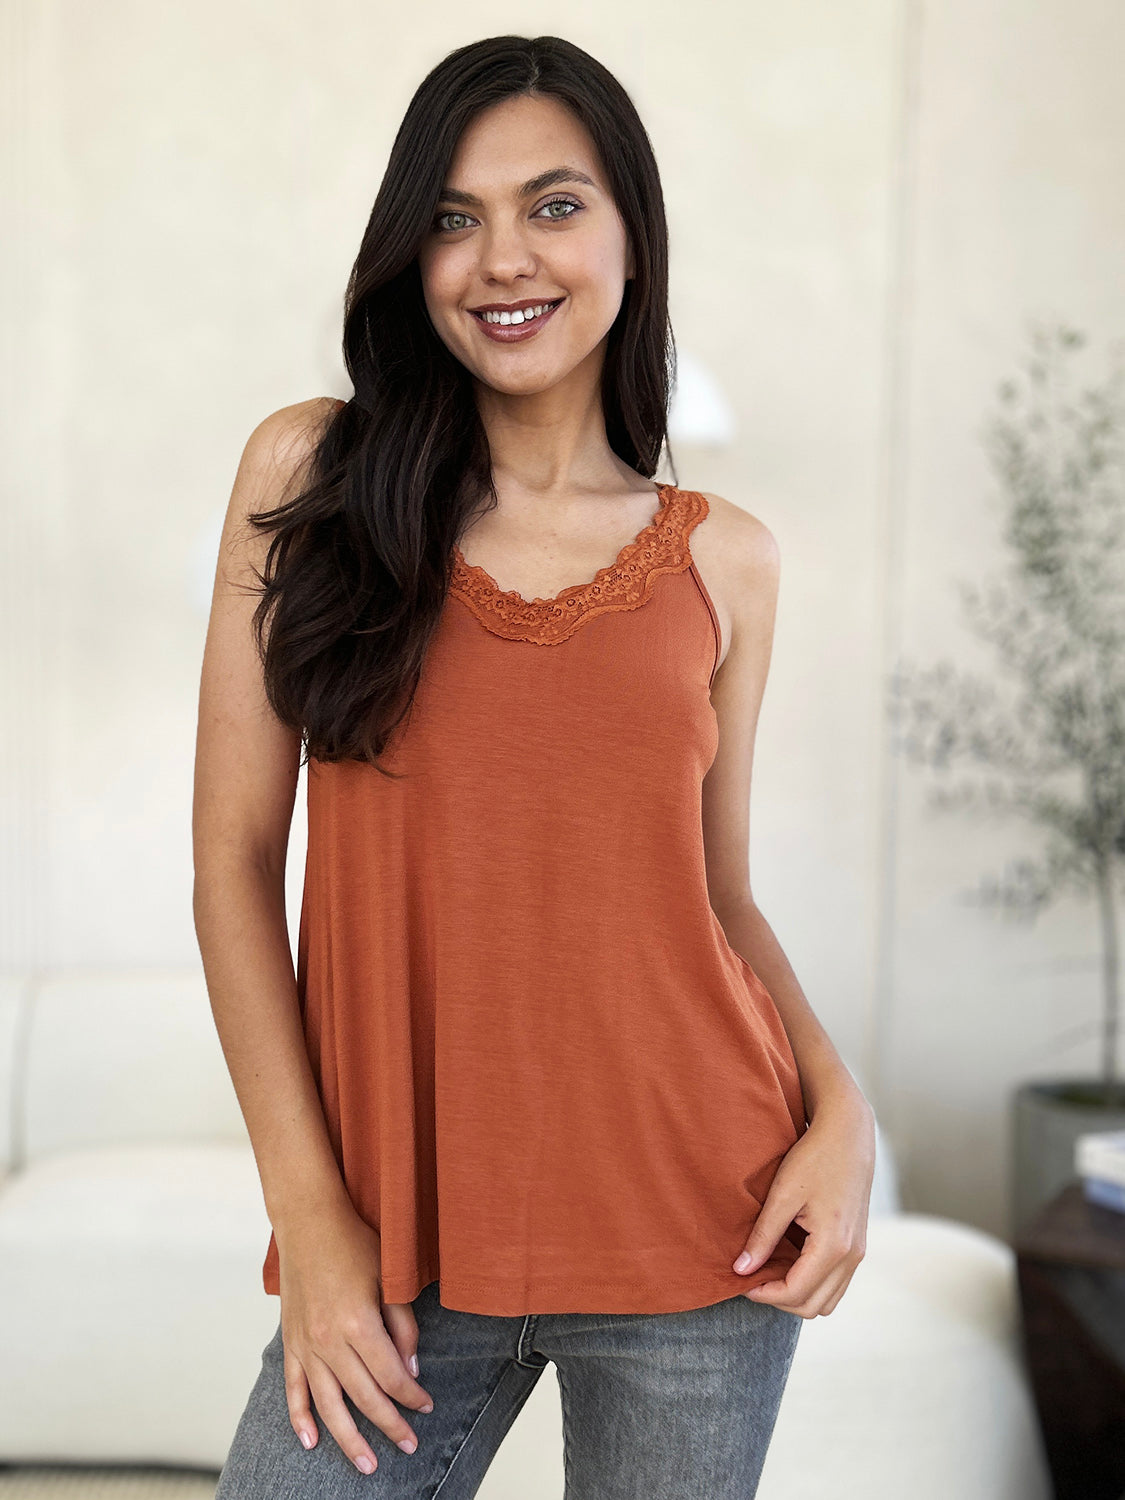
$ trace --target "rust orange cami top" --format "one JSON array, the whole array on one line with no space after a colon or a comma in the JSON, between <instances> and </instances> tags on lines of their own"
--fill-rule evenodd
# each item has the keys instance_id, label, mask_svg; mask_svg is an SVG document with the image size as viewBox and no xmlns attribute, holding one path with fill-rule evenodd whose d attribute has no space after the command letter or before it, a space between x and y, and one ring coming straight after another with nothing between
<instances>
[{"instance_id":1,"label":"rust orange cami top","mask_svg":"<svg viewBox=\"0 0 1125 1500\"><path fill-rule=\"evenodd\" d=\"M655 519L591 582L528 602L455 552L453 578L410 712L385 759L404 778L393 783L362 762L308 762L308 849L298 945L298 988L304 1031L335 1153L355 1209L380 1235L383 1302L404 1304L434 1280L444 1307L485 1314L676 1311L709 1305L783 1274L797 1257L806 1232L791 1224L771 1260L746 1277L731 1269L782 1158L807 1126L796 1063L774 1001L747 961L732 949L708 900L701 818L701 785L718 746L717 719L708 694L721 651L719 618L690 554L689 534L709 509L704 495L663 484ZM262 1273L266 1292L279 1293L278 1250L271 1233Z\"/></svg>"}]
</instances>

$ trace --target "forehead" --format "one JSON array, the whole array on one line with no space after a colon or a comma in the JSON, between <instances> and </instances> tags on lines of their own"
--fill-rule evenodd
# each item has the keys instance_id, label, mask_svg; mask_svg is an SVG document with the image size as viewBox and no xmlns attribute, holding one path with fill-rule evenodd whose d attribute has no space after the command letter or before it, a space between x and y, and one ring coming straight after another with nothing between
<instances>
[{"instance_id":1,"label":"forehead","mask_svg":"<svg viewBox=\"0 0 1125 1500\"><path fill-rule=\"evenodd\" d=\"M543 172L564 164L580 170L601 188L606 185L594 142L583 124L566 105L553 98L522 96L501 101L481 112L463 131L446 174L446 185L500 196L518 192L521 185Z\"/></svg>"}]
</instances>

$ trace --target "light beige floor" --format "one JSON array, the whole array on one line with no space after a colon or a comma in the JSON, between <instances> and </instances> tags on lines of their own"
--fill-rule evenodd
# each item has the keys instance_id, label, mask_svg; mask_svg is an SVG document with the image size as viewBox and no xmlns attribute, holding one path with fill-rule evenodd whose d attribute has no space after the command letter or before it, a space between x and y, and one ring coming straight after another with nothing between
<instances>
[{"instance_id":1,"label":"light beige floor","mask_svg":"<svg viewBox=\"0 0 1125 1500\"><path fill-rule=\"evenodd\" d=\"M0 1500L213 1500L218 1475L165 1469L113 1468L90 1469L68 1466L0 1467Z\"/></svg>"}]
</instances>

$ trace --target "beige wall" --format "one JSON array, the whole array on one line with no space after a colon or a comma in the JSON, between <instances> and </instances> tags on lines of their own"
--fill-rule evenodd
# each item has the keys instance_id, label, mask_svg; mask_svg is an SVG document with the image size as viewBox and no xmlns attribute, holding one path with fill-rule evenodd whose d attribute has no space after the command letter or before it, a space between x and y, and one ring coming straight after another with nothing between
<instances>
[{"instance_id":1,"label":"beige wall","mask_svg":"<svg viewBox=\"0 0 1125 1500\"><path fill-rule=\"evenodd\" d=\"M1020 830L962 828L927 817L916 781L887 758L882 710L885 674L898 653L969 652L951 585L997 556L989 479L976 433L998 380L1013 365L1028 314L1064 315L1104 339L1125 324L1120 264L1125 106L1113 68L1125 45L1125 10L1094 0L797 3L500 5L402 7L334 3L146 5L10 0L3 14L5 192L18 231L0 248L4 325L14 333L2 366L7 545L0 575L5 680L1 963L6 969L194 965L191 913L190 801L196 694L204 625L196 589L248 430L278 405L346 388L336 349L342 288L401 113L421 76L454 45L497 32L560 32L597 54L629 87L656 144L670 213L676 341L719 379L737 415L738 439L723 452L676 448L678 482L728 495L764 518L780 541L784 572L774 661L761 723L752 815L754 888L820 1015L861 1076L901 1154L906 1203L1005 1230L1006 1093L1020 1076L1094 1066L1093 1042L1062 1051L1051 1039L1097 1004L1092 912L1061 906L1034 928L1011 929L959 906L958 893L1020 843Z\"/></svg>"}]
</instances>

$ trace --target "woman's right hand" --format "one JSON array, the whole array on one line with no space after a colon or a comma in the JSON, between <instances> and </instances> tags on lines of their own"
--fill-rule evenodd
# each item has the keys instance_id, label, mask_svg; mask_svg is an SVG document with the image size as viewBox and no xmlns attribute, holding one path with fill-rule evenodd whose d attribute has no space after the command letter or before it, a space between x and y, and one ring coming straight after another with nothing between
<instances>
[{"instance_id":1,"label":"woman's right hand","mask_svg":"<svg viewBox=\"0 0 1125 1500\"><path fill-rule=\"evenodd\" d=\"M306 1449L317 1444L318 1431L310 1405L310 1398L341 1449L362 1472L373 1472L378 1463L374 1453L360 1432L344 1400L345 1393L396 1445L411 1453L417 1445L417 1437L394 1403L425 1411L433 1409L431 1398L410 1372L409 1361L417 1368L417 1324L411 1304L383 1304L380 1295L380 1243L378 1234L350 1207L278 1234L285 1383L291 1424Z\"/></svg>"}]
</instances>

